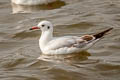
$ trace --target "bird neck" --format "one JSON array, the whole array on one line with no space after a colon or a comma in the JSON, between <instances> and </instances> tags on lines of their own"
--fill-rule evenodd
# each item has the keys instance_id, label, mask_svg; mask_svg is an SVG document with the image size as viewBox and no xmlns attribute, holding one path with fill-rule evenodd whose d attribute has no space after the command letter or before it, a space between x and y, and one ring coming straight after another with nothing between
<instances>
[{"instance_id":1,"label":"bird neck","mask_svg":"<svg viewBox=\"0 0 120 80\"><path fill-rule=\"evenodd\" d=\"M39 40L39 44L42 51L42 47L43 49L49 41L52 40L53 36L53 32L51 31L45 31L44 33L43 31Z\"/></svg>"}]
</instances>

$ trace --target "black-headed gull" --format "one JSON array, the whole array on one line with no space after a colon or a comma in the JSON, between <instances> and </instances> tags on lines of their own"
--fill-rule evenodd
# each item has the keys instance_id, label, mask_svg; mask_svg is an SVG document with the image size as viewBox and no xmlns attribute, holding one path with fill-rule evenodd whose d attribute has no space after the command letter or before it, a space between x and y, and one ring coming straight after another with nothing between
<instances>
[{"instance_id":1,"label":"black-headed gull","mask_svg":"<svg viewBox=\"0 0 120 80\"><path fill-rule=\"evenodd\" d=\"M78 53L84 50L86 50L91 47L94 43L101 39L106 33L113 29L114 28L110 28L106 30L96 34L92 35L84 35L80 37L76 36L68 36L58 37L54 38L53 35L53 26L51 22L47 21L42 21L35 27L30 28L30 30L39 29L41 29L42 33L41 32L41 36L39 40L39 45L41 50L43 54L67 54L74 53Z\"/></svg>"},{"instance_id":2,"label":"black-headed gull","mask_svg":"<svg viewBox=\"0 0 120 80\"><path fill-rule=\"evenodd\" d=\"M51 3L59 0L11 0L13 4L14 3L20 5L38 5Z\"/></svg>"}]
</instances>

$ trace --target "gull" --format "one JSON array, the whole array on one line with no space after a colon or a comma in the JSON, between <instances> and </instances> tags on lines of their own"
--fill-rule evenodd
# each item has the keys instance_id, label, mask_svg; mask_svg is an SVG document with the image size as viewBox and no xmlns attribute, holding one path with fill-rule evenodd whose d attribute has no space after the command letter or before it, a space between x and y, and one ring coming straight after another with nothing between
<instances>
[{"instance_id":1,"label":"gull","mask_svg":"<svg viewBox=\"0 0 120 80\"><path fill-rule=\"evenodd\" d=\"M11 0L11 2L19 5L30 5L28 6L35 5L39 5L51 3L59 0Z\"/></svg>"},{"instance_id":2,"label":"gull","mask_svg":"<svg viewBox=\"0 0 120 80\"><path fill-rule=\"evenodd\" d=\"M44 54L51 55L61 54L65 54L80 53L78 52L84 51L88 49L98 41L108 32L114 28L110 28L101 32L97 33L93 35L84 35L80 37L76 36L67 36L57 37L53 37L53 24L51 22L47 21L41 21L38 25L31 28L29 29L31 30L40 29L42 31L41 36L39 40L39 45L42 53Z\"/></svg>"}]
</instances>

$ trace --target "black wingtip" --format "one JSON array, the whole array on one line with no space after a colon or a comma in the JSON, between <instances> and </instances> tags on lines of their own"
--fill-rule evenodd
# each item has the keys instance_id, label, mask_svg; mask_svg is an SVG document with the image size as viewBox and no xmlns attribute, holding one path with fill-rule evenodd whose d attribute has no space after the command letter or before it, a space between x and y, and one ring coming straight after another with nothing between
<instances>
[{"instance_id":1,"label":"black wingtip","mask_svg":"<svg viewBox=\"0 0 120 80\"><path fill-rule=\"evenodd\" d=\"M105 34L113 29L113 27L110 28L106 30L101 32L94 35L93 36L97 39L103 37Z\"/></svg>"}]
</instances>

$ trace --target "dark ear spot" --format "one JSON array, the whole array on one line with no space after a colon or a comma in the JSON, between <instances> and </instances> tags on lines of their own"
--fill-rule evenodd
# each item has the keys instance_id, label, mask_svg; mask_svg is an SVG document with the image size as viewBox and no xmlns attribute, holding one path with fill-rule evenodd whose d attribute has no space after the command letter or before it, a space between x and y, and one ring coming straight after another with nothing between
<instances>
[{"instance_id":1,"label":"dark ear spot","mask_svg":"<svg viewBox=\"0 0 120 80\"><path fill-rule=\"evenodd\" d=\"M46 26L44 25L43 23L42 27Z\"/></svg>"},{"instance_id":2,"label":"dark ear spot","mask_svg":"<svg viewBox=\"0 0 120 80\"><path fill-rule=\"evenodd\" d=\"M50 29L50 26L46 27L49 29Z\"/></svg>"}]
</instances>

